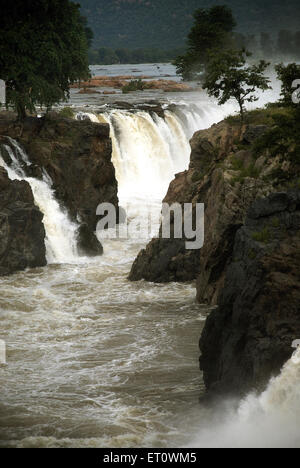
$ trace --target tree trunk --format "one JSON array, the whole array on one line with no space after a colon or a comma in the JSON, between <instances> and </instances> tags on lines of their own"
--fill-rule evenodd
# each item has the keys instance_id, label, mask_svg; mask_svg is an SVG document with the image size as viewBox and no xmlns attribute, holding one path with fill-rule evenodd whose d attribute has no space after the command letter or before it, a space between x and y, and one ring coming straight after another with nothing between
<instances>
[{"instance_id":1,"label":"tree trunk","mask_svg":"<svg viewBox=\"0 0 300 468\"><path fill-rule=\"evenodd\" d=\"M244 117L245 119L244 114L244 109L243 104L240 100L239 102L239 105L240 109L241 121L243 125L244 121Z\"/></svg>"},{"instance_id":2,"label":"tree trunk","mask_svg":"<svg viewBox=\"0 0 300 468\"><path fill-rule=\"evenodd\" d=\"M17 118L20 121L24 120L26 117L26 110L25 106L24 101L21 97L19 97L16 104Z\"/></svg>"}]
</instances>

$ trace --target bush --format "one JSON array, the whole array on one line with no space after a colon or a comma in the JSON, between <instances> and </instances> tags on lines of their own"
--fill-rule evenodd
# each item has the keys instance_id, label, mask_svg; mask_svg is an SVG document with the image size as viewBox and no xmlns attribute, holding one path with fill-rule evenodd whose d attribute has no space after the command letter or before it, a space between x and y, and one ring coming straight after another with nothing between
<instances>
[{"instance_id":1,"label":"bush","mask_svg":"<svg viewBox=\"0 0 300 468\"><path fill-rule=\"evenodd\" d=\"M256 168L254 163L252 163L249 167L240 169L232 169L240 172L238 176L233 177L232 181L231 182L233 186L237 183L241 183L247 178L252 178L256 179L258 178L260 174L260 170ZM239 165L240 164L236 165L239 166Z\"/></svg>"},{"instance_id":2,"label":"bush","mask_svg":"<svg viewBox=\"0 0 300 468\"><path fill-rule=\"evenodd\" d=\"M300 106L293 108L287 108L286 112L273 115L273 122L274 126L255 142L253 147L253 151L256 156L258 156L268 150L271 157L274 157L278 155L283 155L294 164L300 164L300 141L299 137L300 131Z\"/></svg>"},{"instance_id":3,"label":"bush","mask_svg":"<svg viewBox=\"0 0 300 468\"><path fill-rule=\"evenodd\" d=\"M61 116L65 118L70 118L70 119L74 118L75 113L74 112L72 108L68 107L65 107L59 112L60 116Z\"/></svg>"},{"instance_id":4,"label":"bush","mask_svg":"<svg viewBox=\"0 0 300 468\"><path fill-rule=\"evenodd\" d=\"M123 94L126 94L130 92L139 91L144 91L147 87L146 83L144 82L140 79L136 80L131 80L127 85L123 86L122 90Z\"/></svg>"}]
</instances>

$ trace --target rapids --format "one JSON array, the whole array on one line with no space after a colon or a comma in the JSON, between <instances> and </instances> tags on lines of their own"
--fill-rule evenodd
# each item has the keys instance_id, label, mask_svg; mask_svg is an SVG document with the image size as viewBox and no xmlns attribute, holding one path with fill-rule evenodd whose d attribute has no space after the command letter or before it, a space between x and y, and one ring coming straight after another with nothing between
<instances>
[{"instance_id":1,"label":"rapids","mask_svg":"<svg viewBox=\"0 0 300 468\"><path fill-rule=\"evenodd\" d=\"M286 365L280 376L272 381L263 395L250 395L241 402L224 401L216 410L209 410L198 402L204 387L198 364L198 340L209 309L196 304L194 286L187 284L154 285L145 282L129 283L126 278L137 254L151 236L148 232L144 240L104 240L104 255L96 259L78 258L76 250L76 227L55 199L50 180L45 172L43 181L25 177L21 164L31 164L21 147L12 140L6 144L13 163L9 168L0 158L0 164L6 168L11 179L26 179L32 187L36 203L44 214L48 267L18 273L0 280L0 339L6 341L7 365L0 365L0 447L101 447L256 446L300 446L298 425L299 417L300 359L299 350ZM208 101L183 102L181 95L174 109L165 111L165 119L142 111L131 113L124 110L110 109L78 111L78 116L110 124L113 147L113 159L119 184L120 203L129 205L130 217L150 204L159 214L161 201L174 174L187 168L189 161L189 140L193 133L222 119L233 107L220 108Z\"/></svg>"}]
</instances>

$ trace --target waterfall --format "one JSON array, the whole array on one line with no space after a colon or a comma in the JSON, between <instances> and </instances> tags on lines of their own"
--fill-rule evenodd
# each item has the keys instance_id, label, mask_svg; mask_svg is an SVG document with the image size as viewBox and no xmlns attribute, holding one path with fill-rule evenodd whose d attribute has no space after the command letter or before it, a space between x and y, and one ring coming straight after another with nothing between
<instances>
[{"instance_id":1,"label":"waterfall","mask_svg":"<svg viewBox=\"0 0 300 468\"><path fill-rule=\"evenodd\" d=\"M210 105L201 105L181 103L170 106L164 113L164 118L153 112L148 112L140 110L131 111L114 109L103 113L87 113L81 112L76 115L76 120L83 120L88 119L94 122L106 123L110 125L113 150L112 160L116 170L116 175L119 185L119 197L121 201L131 199L143 198L160 200L165 196L170 182L176 173L186 170L189 164L191 151L189 141L197 130L207 128L217 121L222 119L223 115L219 108L212 110Z\"/></svg>"},{"instance_id":2,"label":"waterfall","mask_svg":"<svg viewBox=\"0 0 300 468\"><path fill-rule=\"evenodd\" d=\"M267 389L261 395L251 394L240 403L236 412L232 408L219 424L215 424L207 430L200 430L197 437L192 443L191 447L274 447L272 448L287 447L299 447L300 441L299 421L300 417L300 346L286 364L278 377L271 379Z\"/></svg>"},{"instance_id":3,"label":"waterfall","mask_svg":"<svg viewBox=\"0 0 300 468\"><path fill-rule=\"evenodd\" d=\"M31 165L27 155L18 143L7 136L7 140L11 145L5 144L3 146L11 158L12 163L10 167L5 163L0 152L0 165L5 168L11 180L25 180L31 187L35 202L44 216L43 221L46 233L45 243L46 247L46 255L48 263L65 263L78 261L76 236L77 226L69 220L68 216L61 208L54 195L52 188L52 181L48 174L44 170L43 180L39 180L31 177L27 177L23 169L24 165Z\"/></svg>"}]
</instances>

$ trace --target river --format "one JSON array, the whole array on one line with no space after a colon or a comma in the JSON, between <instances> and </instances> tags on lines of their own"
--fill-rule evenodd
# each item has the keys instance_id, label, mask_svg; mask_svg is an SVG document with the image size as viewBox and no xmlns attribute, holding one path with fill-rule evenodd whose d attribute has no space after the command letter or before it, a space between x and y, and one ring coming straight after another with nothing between
<instances>
[{"instance_id":1,"label":"river","mask_svg":"<svg viewBox=\"0 0 300 468\"><path fill-rule=\"evenodd\" d=\"M133 261L150 236L145 234L144 239L104 240L104 255L96 259L80 258L77 254L74 241L75 229L63 209L57 204L46 174L43 182L26 178L17 165L9 169L10 178L26 179L32 187L36 203L44 213L47 238L47 267L15 274L0 280L1 339L6 341L7 365L0 366L0 447L151 447L260 445L261 439L257 436L256 421L273 430L274 436L267 439L270 446L279 442L274 430L274 419L279 424L283 407L291 409L299 402L299 390L281 395L288 379L297 390L300 379L299 359L289 362L285 371L263 396L250 396L243 402L227 402L213 414L198 402L204 387L198 363L198 341L209 309L196 303L194 284L175 284L157 285L144 282L130 283L127 279ZM159 97L164 105L175 104L172 111L167 109L165 120L141 110L133 113L113 108L114 96L103 98L73 94L70 103L78 113L77 117L110 123L113 143L113 160L118 178L120 203L130 209L133 217L147 206L159 212L161 201L174 174L188 167L190 150L188 142L194 131L207 127L223 118L234 106L221 109L203 96L192 93L187 97L179 93ZM295 412L287 411L289 435L280 439L282 443L300 445L298 433L292 438ZM127 74L133 72L131 68L104 67L103 74ZM140 66L136 69L154 76L157 65ZM159 65L163 76L175 74L169 66ZM24 159L26 155L12 142L11 148ZM129 96L132 104L150 96ZM270 402L276 392L277 406ZM159 229L152 225L154 233Z\"/></svg>"}]
</instances>

